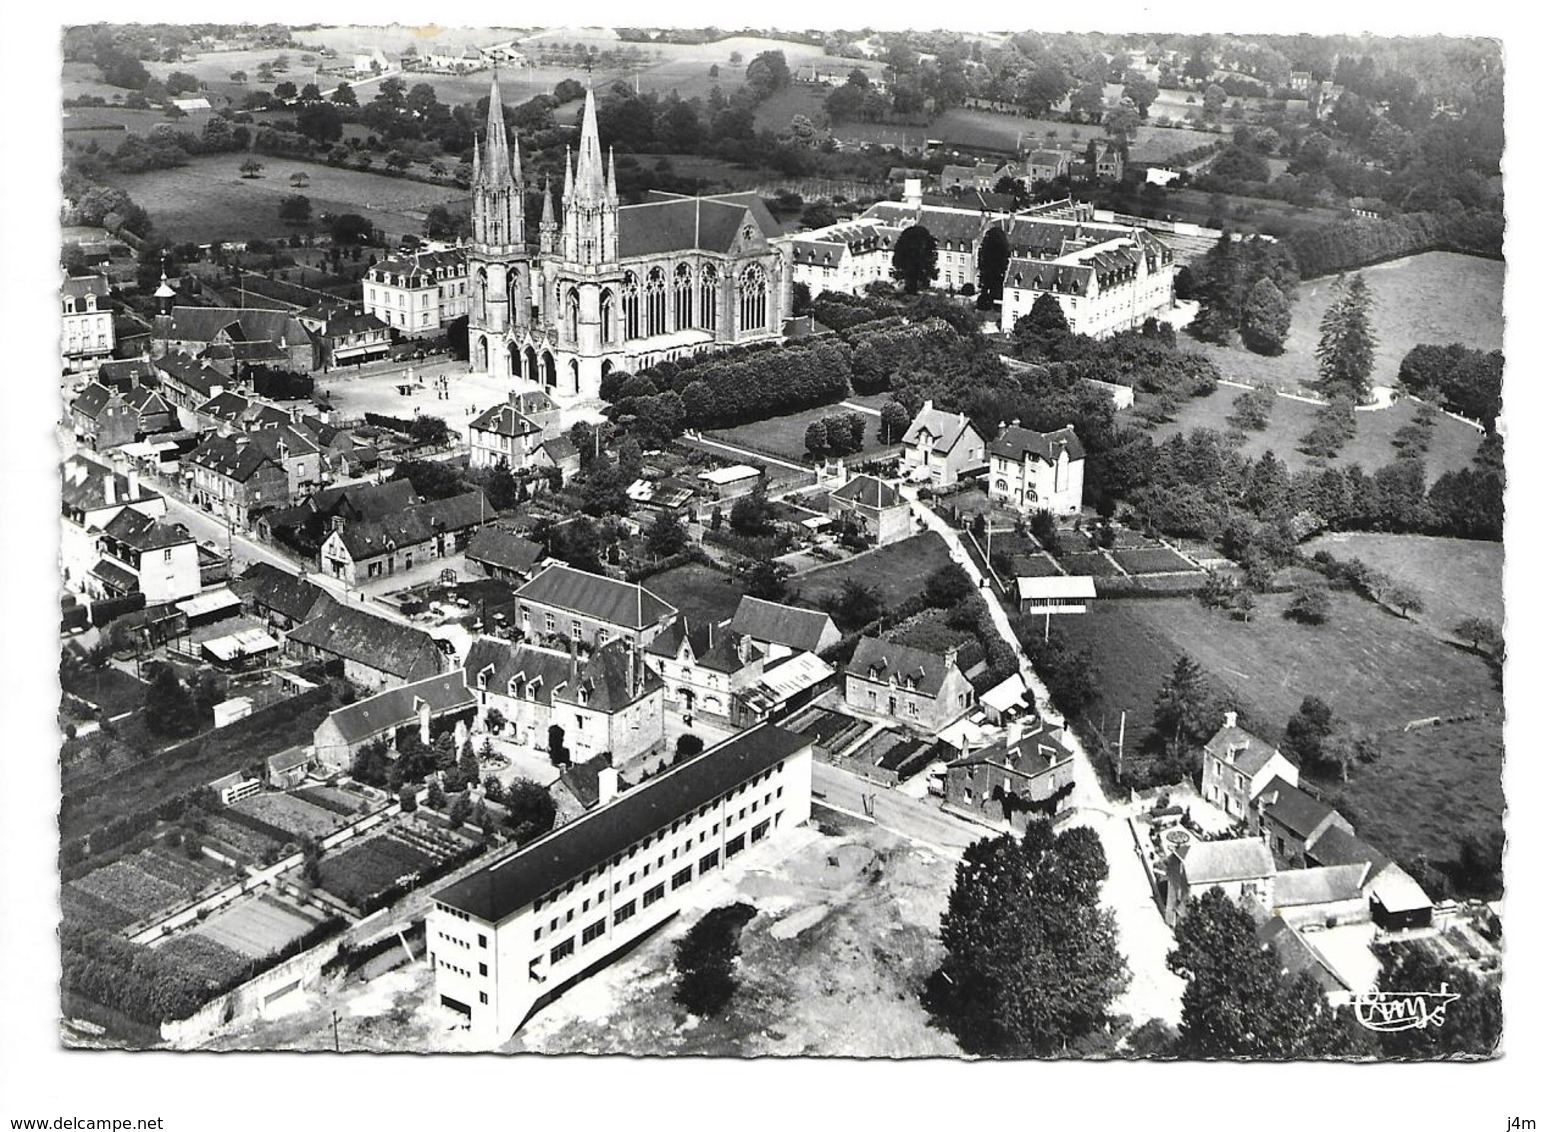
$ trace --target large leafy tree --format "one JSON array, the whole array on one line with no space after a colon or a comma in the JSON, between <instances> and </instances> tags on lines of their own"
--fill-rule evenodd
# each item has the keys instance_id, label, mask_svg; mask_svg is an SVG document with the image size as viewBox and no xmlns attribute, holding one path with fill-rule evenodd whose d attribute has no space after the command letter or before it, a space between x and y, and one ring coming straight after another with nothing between
<instances>
[{"instance_id":1,"label":"large leafy tree","mask_svg":"<svg viewBox=\"0 0 1547 1132\"><path fill-rule=\"evenodd\" d=\"M1200 745L1218 728L1219 716L1206 674L1199 664L1188 655L1184 654L1177 657L1172 671L1157 692L1154 706L1153 727L1156 734L1173 750Z\"/></svg>"},{"instance_id":2,"label":"large leafy tree","mask_svg":"<svg viewBox=\"0 0 1547 1132\"><path fill-rule=\"evenodd\" d=\"M1002 297L1004 278L1011 258L1008 239L1001 227L993 226L986 232L981 243L978 258L978 306L982 309L990 308L993 302Z\"/></svg>"},{"instance_id":3,"label":"large leafy tree","mask_svg":"<svg viewBox=\"0 0 1547 1132\"><path fill-rule=\"evenodd\" d=\"M1291 314L1289 302L1271 279L1265 277L1258 280L1249 293L1241 313L1240 330L1242 341L1251 351L1274 356L1281 353L1290 328Z\"/></svg>"},{"instance_id":4,"label":"large leafy tree","mask_svg":"<svg viewBox=\"0 0 1547 1132\"><path fill-rule=\"evenodd\" d=\"M1057 357L1061 348L1071 336L1071 330L1062 306L1054 294L1045 291L1036 298L1029 313L1016 320L1012 332L1012 337L1024 358L1036 358Z\"/></svg>"},{"instance_id":5,"label":"large leafy tree","mask_svg":"<svg viewBox=\"0 0 1547 1132\"><path fill-rule=\"evenodd\" d=\"M892 277L901 283L908 294L915 294L927 288L938 275L936 240L930 231L922 225L912 225L899 236L893 254Z\"/></svg>"},{"instance_id":6,"label":"large leafy tree","mask_svg":"<svg viewBox=\"0 0 1547 1132\"><path fill-rule=\"evenodd\" d=\"M1274 1059L1357 1056L1374 1052L1369 1038L1330 1008L1320 987L1307 972L1287 978L1271 943L1259 941L1253 918L1217 886L1189 904L1176 932L1176 948L1168 955L1168 967L1188 982L1182 998L1182 1016L1176 1052L1183 1056L1201 1058L1257 1058Z\"/></svg>"},{"instance_id":7,"label":"large leafy tree","mask_svg":"<svg viewBox=\"0 0 1547 1132\"><path fill-rule=\"evenodd\" d=\"M1117 945L1113 914L1099 905L1098 890L1108 871L1100 841L1089 829L1075 828L1054 837L1049 822L1034 821L1022 839L1006 835L973 843L963 856L942 922L941 939L948 955L926 991L926 1005L970 1053L1004 1056L1052 1055L1102 1025L1111 1002L1125 987L1130 977Z\"/></svg>"},{"instance_id":8,"label":"large leafy tree","mask_svg":"<svg viewBox=\"0 0 1547 1132\"><path fill-rule=\"evenodd\" d=\"M1318 363L1318 389L1329 397L1348 397L1359 403L1368 402L1376 341L1370 322L1372 300L1362 274L1356 274L1338 284L1337 294L1321 320L1320 338L1316 352Z\"/></svg>"}]
</instances>

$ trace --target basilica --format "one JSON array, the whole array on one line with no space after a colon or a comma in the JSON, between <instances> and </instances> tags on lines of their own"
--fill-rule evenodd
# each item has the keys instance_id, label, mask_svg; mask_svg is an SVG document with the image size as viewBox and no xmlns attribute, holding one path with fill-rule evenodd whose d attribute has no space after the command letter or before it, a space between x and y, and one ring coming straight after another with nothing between
<instances>
[{"instance_id":1,"label":"basilica","mask_svg":"<svg viewBox=\"0 0 1547 1132\"><path fill-rule=\"evenodd\" d=\"M779 229L760 198L750 192L698 197L652 192L641 204L619 205L615 168L610 153L604 165L593 93L587 91L578 156L566 152L561 216L556 215L551 187L545 183L535 251L528 241L519 141L508 140L497 80L491 86L485 139L474 148L472 242L468 249L470 361L474 371L539 385L562 398L596 399L602 377L615 370L629 371L702 352L779 338L791 298L791 276L777 238Z\"/></svg>"}]
</instances>

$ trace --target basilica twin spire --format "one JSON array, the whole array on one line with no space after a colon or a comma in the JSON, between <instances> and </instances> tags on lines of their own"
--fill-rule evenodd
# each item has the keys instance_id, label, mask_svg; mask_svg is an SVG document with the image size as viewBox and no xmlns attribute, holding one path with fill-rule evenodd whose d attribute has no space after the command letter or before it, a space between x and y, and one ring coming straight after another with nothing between
<instances>
[{"instance_id":1,"label":"basilica twin spire","mask_svg":"<svg viewBox=\"0 0 1547 1132\"><path fill-rule=\"evenodd\" d=\"M543 212L539 232L540 253L562 253L565 260L591 265L617 259L617 197L615 164L611 152L603 168L594 93L587 89L577 162L566 148L562 233L557 232L551 189L545 180ZM498 246L525 245L524 189L518 140L508 141L497 78L492 78L483 148L475 136L473 166L474 212L474 242Z\"/></svg>"}]
</instances>

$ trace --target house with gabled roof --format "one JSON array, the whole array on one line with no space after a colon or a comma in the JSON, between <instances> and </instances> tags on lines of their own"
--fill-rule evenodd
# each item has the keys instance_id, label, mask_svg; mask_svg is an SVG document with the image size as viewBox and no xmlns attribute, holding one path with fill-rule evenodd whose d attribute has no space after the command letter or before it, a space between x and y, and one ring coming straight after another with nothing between
<instances>
[{"instance_id":1,"label":"house with gabled roof","mask_svg":"<svg viewBox=\"0 0 1547 1132\"><path fill-rule=\"evenodd\" d=\"M61 526L60 561L63 578L68 586L79 589L88 585L88 576L102 558L99 541L102 530L124 510L133 510L148 518L163 518L167 510L166 499L159 493L142 485L137 473L121 474L94 459L78 453L66 458L61 467L60 494Z\"/></svg>"},{"instance_id":2,"label":"house with gabled roof","mask_svg":"<svg viewBox=\"0 0 1547 1132\"><path fill-rule=\"evenodd\" d=\"M458 670L395 687L347 705L330 713L315 730L313 740L316 758L324 766L334 770L347 770L357 752L371 742L383 741L393 750L399 730L408 727L417 728L421 742L430 744L432 723L457 715L465 715L470 723L476 708L475 697L466 685L462 671Z\"/></svg>"},{"instance_id":3,"label":"house with gabled roof","mask_svg":"<svg viewBox=\"0 0 1547 1132\"><path fill-rule=\"evenodd\" d=\"M468 426L470 450L469 465L473 468L492 468L502 464L513 472L528 467L532 456L545 440L545 429L537 421L523 413L518 406L522 395L512 391L508 401L490 408L474 419Z\"/></svg>"},{"instance_id":4,"label":"house with gabled roof","mask_svg":"<svg viewBox=\"0 0 1547 1132\"><path fill-rule=\"evenodd\" d=\"M183 474L190 497L199 507L245 529L262 510L288 506L301 496L300 483L291 476L289 437L273 429L228 435L210 434L182 462ZM302 450L299 470L309 467L315 484L318 457L314 445L309 454Z\"/></svg>"},{"instance_id":5,"label":"house with gabled roof","mask_svg":"<svg viewBox=\"0 0 1547 1132\"><path fill-rule=\"evenodd\" d=\"M110 291L108 280L100 275L65 277L60 289L63 327L61 340L64 368L68 373L92 368L102 360L111 357L116 343L112 311L107 301Z\"/></svg>"},{"instance_id":6,"label":"house with gabled roof","mask_svg":"<svg viewBox=\"0 0 1547 1132\"><path fill-rule=\"evenodd\" d=\"M154 363L158 382L165 398L173 407L187 413L181 419L185 427L194 427L197 423L193 410L224 390L231 382L228 376L190 354L179 352L162 354Z\"/></svg>"},{"instance_id":7,"label":"house with gabled roof","mask_svg":"<svg viewBox=\"0 0 1547 1132\"><path fill-rule=\"evenodd\" d=\"M844 672L844 703L854 711L896 722L928 734L935 734L969 711L975 701L974 689L957 663L957 648L947 649L943 655L871 637L861 638Z\"/></svg>"},{"instance_id":8,"label":"house with gabled roof","mask_svg":"<svg viewBox=\"0 0 1547 1132\"><path fill-rule=\"evenodd\" d=\"M759 680L763 669L764 654L747 638L731 629L708 623L692 626L681 614L645 647L644 656L665 683L667 702L688 721L698 714L729 723L740 717L738 705L745 692Z\"/></svg>"},{"instance_id":9,"label":"house with gabled roof","mask_svg":"<svg viewBox=\"0 0 1547 1132\"><path fill-rule=\"evenodd\" d=\"M123 508L102 529L97 543L101 556L87 581L88 587L104 597L119 596L132 592L143 593L150 604L174 602L199 594L201 586L198 546L187 530L130 508Z\"/></svg>"},{"instance_id":10,"label":"house with gabled roof","mask_svg":"<svg viewBox=\"0 0 1547 1132\"><path fill-rule=\"evenodd\" d=\"M978 820L1007 825L1023 833L1027 822L1036 818L1051 818L1071 808L1074 779L1074 758L1062 730L1035 716L1028 722L1017 719L1010 723L1003 738L983 748L967 752L946 764L944 808L960 810Z\"/></svg>"},{"instance_id":11,"label":"house with gabled roof","mask_svg":"<svg viewBox=\"0 0 1547 1132\"><path fill-rule=\"evenodd\" d=\"M1033 184L1055 180L1060 177L1068 177L1071 171L1072 155L1069 151L1060 149L1038 149L1028 152L1025 161L1025 175L1028 182Z\"/></svg>"},{"instance_id":12,"label":"house with gabled roof","mask_svg":"<svg viewBox=\"0 0 1547 1132\"><path fill-rule=\"evenodd\" d=\"M285 652L304 661L318 661L341 666L344 676L356 685L373 690L396 687L432 677L445 669L444 654L435 640L423 631L373 614L330 598L316 606L307 620L289 631L285 643Z\"/></svg>"},{"instance_id":13,"label":"house with gabled roof","mask_svg":"<svg viewBox=\"0 0 1547 1132\"><path fill-rule=\"evenodd\" d=\"M641 649L666 629L679 611L637 583L625 582L558 563L549 566L516 591L519 626L527 641L576 642L591 649L621 638Z\"/></svg>"},{"instance_id":14,"label":"house with gabled roof","mask_svg":"<svg viewBox=\"0 0 1547 1132\"><path fill-rule=\"evenodd\" d=\"M989 470L988 493L991 499L1027 514L1045 510L1056 516L1076 516L1082 508L1085 452L1072 424L1053 431L1044 433L1021 427L1018 422L1003 429L998 437L988 443Z\"/></svg>"},{"instance_id":15,"label":"house with gabled roof","mask_svg":"<svg viewBox=\"0 0 1547 1132\"><path fill-rule=\"evenodd\" d=\"M296 505L266 513L256 523L257 532L261 538L286 542L313 555L318 552L330 529L330 520L337 515L351 521L378 520L414 505L419 501L408 479L390 479L379 483L367 482L332 486L318 490Z\"/></svg>"},{"instance_id":16,"label":"house with gabled roof","mask_svg":"<svg viewBox=\"0 0 1547 1132\"><path fill-rule=\"evenodd\" d=\"M908 502L893 484L867 474L853 477L841 487L829 493L827 507L829 515L836 521L849 520L856 524L861 534L876 545L884 545L907 537L913 533L913 520Z\"/></svg>"},{"instance_id":17,"label":"house with gabled roof","mask_svg":"<svg viewBox=\"0 0 1547 1132\"><path fill-rule=\"evenodd\" d=\"M569 438L561 435L543 441L532 454L530 460L531 467L557 472L561 486L568 484L580 471L580 458L578 450Z\"/></svg>"},{"instance_id":18,"label":"house with gabled roof","mask_svg":"<svg viewBox=\"0 0 1547 1132\"><path fill-rule=\"evenodd\" d=\"M475 532L495 515L481 491L476 490L444 499L429 500L371 520L351 520L336 514L330 519L330 529L319 552L319 568L332 577L343 579L351 586L405 572L433 560L448 557L466 549Z\"/></svg>"},{"instance_id":19,"label":"house with gabled roof","mask_svg":"<svg viewBox=\"0 0 1547 1132\"><path fill-rule=\"evenodd\" d=\"M249 615L260 618L284 640L289 629L308 620L322 603L332 600L328 594L306 576L293 574L268 563L259 562L250 567L228 587L241 598L245 610Z\"/></svg>"},{"instance_id":20,"label":"house with gabled roof","mask_svg":"<svg viewBox=\"0 0 1547 1132\"><path fill-rule=\"evenodd\" d=\"M1236 711L1226 711L1223 725L1204 746L1200 790L1205 800L1218 807L1235 819L1245 822L1250 820L1252 800L1275 778L1298 787L1298 767L1274 747L1238 725Z\"/></svg>"},{"instance_id":21,"label":"house with gabled roof","mask_svg":"<svg viewBox=\"0 0 1547 1132\"><path fill-rule=\"evenodd\" d=\"M747 638L772 662L800 652L821 653L837 645L842 637L830 615L823 611L802 608L744 595L730 623L730 630Z\"/></svg>"},{"instance_id":22,"label":"house with gabled roof","mask_svg":"<svg viewBox=\"0 0 1547 1132\"><path fill-rule=\"evenodd\" d=\"M1329 805L1282 778L1275 777L1253 799L1248 825L1252 832L1261 836L1277 859L1296 867L1305 867L1307 846L1332 827L1339 827L1352 834L1353 826Z\"/></svg>"},{"instance_id":23,"label":"house with gabled roof","mask_svg":"<svg viewBox=\"0 0 1547 1132\"><path fill-rule=\"evenodd\" d=\"M482 573L487 577L524 582L532 577L545 555L542 545L496 526L484 526L476 532L467 546L464 556L469 568Z\"/></svg>"},{"instance_id":24,"label":"house with gabled roof","mask_svg":"<svg viewBox=\"0 0 1547 1132\"><path fill-rule=\"evenodd\" d=\"M962 474L983 468L986 463L984 439L964 413L949 413L935 408L932 400L926 400L903 437L902 465L909 478L926 479L936 487L953 486Z\"/></svg>"},{"instance_id":25,"label":"house with gabled roof","mask_svg":"<svg viewBox=\"0 0 1547 1132\"><path fill-rule=\"evenodd\" d=\"M156 316L154 335L170 351L182 351L197 358L212 349L209 360L239 376L245 365L276 364L304 374L316 369L319 361L317 348L309 332L290 311L255 308L172 306L170 313Z\"/></svg>"},{"instance_id":26,"label":"house with gabled roof","mask_svg":"<svg viewBox=\"0 0 1547 1132\"><path fill-rule=\"evenodd\" d=\"M1272 853L1258 837L1249 837L1211 841L1191 841L1167 857L1165 921L1174 928L1184 914L1190 901L1217 887L1234 900L1249 900L1258 904L1270 903L1273 880L1276 870Z\"/></svg>"},{"instance_id":27,"label":"house with gabled roof","mask_svg":"<svg viewBox=\"0 0 1547 1132\"><path fill-rule=\"evenodd\" d=\"M176 430L180 424L175 412L156 389L138 386L122 390L92 381L71 403L71 421L76 439L97 451L105 451L143 440L152 435Z\"/></svg>"},{"instance_id":28,"label":"house with gabled roof","mask_svg":"<svg viewBox=\"0 0 1547 1132\"><path fill-rule=\"evenodd\" d=\"M1432 901L1412 877L1382 852L1363 841L1343 824L1326 823L1306 845L1305 860L1308 868L1354 865L1364 866L1360 888L1369 902L1372 919L1380 927L1388 931L1427 926L1431 922L1433 909Z\"/></svg>"}]
</instances>

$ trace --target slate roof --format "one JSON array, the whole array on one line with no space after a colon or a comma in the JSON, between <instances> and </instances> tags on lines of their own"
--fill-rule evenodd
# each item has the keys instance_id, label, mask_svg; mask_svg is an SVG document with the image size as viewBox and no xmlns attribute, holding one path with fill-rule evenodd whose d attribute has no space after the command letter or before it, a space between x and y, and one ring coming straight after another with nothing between
<instances>
[{"instance_id":1,"label":"slate roof","mask_svg":"<svg viewBox=\"0 0 1547 1132\"><path fill-rule=\"evenodd\" d=\"M488 923L498 923L583 873L601 864L686 813L705 804L808 747L811 740L770 725L748 730L621 794L614 802L589 812L485 868L434 893L435 899Z\"/></svg>"},{"instance_id":2,"label":"slate roof","mask_svg":"<svg viewBox=\"0 0 1547 1132\"><path fill-rule=\"evenodd\" d=\"M1191 887L1272 876L1275 868L1271 853L1263 842L1256 838L1238 838L1211 842L1191 842L1180 861L1181 871Z\"/></svg>"},{"instance_id":3,"label":"slate roof","mask_svg":"<svg viewBox=\"0 0 1547 1132\"><path fill-rule=\"evenodd\" d=\"M1231 766L1243 772L1249 777L1256 775L1277 752L1276 748L1239 726L1224 726L1205 745L1205 752L1222 760L1232 749L1236 752L1232 759L1227 760Z\"/></svg>"},{"instance_id":4,"label":"slate roof","mask_svg":"<svg viewBox=\"0 0 1547 1132\"><path fill-rule=\"evenodd\" d=\"M345 521L343 528L338 534L351 557L356 561L386 553L390 550L426 542L440 534L463 531L487 521L493 513L481 491L476 490L445 499L428 501L370 520Z\"/></svg>"},{"instance_id":5,"label":"slate roof","mask_svg":"<svg viewBox=\"0 0 1547 1132\"><path fill-rule=\"evenodd\" d=\"M730 626L733 631L758 640L782 645L797 651L818 652L823 634L833 623L830 616L823 612L786 605L746 595L742 597Z\"/></svg>"},{"instance_id":6,"label":"slate roof","mask_svg":"<svg viewBox=\"0 0 1547 1132\"><path fill-rule=\"evenodd\" d=\"M830 497L852 502L865 507L880 510L905 504L895 487L873 476L867 475L860 475L853 478L842 487L831 493Z\"/></svg>"},{"instance_id":7,"label":"slate roof","mask_svg":"<svg viewBox=\"0 0 1547 1132\"><path fill-rule=\"evenodd\" d=\"M1390 863L1390 858L1338 824L1328 825L1313 841L1308 843L1306 851L1319 865L1328 866L1362 863L1368 863L1372 875Z\"/></svg>"},{"instance_id":8,"label":"slate roof","mask_svg":"<svg viewBox=\"0 0 1547 1132\"><path fill-rule=\"evenodd\" d=\"M433 638L421 630L399 624L330 599L325 605L314 610L310 619L289 632L289 640L356 662L366 667L406 680L425 679L441 671L441 653Z\"/></svg>"},{"instance_id":9,"label":"slate roof","mask_svg":"<svg viewBox=\"0 0 1547 1132\"><path fill-rule=\"evenodd\" d=\"M1026 728L1017 742L1011 745L1006 737L978 751L972 752L947 764L948 768L964 767L986 764L1011 770L1027 776L1040 775L1073 757L1065 743L1061 732L1040 721L1035 726Z\"/></svg>"},{"instance_id":10,"label":"slate roof","mask_svg":"<svg viewBox=\"0 0 1547 1132\"><path fill-rule=\"evenodd\" d=\"M1275 776L1256 798L1265 816L1271 818L1297 837L1305 839L1330 815L1336 813L1332 808L1299 788L1291 785L1281 778Z\"/></svg>"},{"instance_id":11,"label":"slate roof","mask_svg":"<svg viewBox=\"0 0 1547 1132\"><path fill-rule=\"evenodd\" d=\"M1277 873L1273 888L1273 903L1276 908L1321 904L1360 899L1368 866L1362 863L1326 867L1288 870Z\"/></svg>"},{"instance_id":12,"label":"slate roof","mask_svg":"<svg viewBox=\"0 0 1547 1132\"><path fill-rule=\"evenodd\" d=\"M155 378L155 364L143 358L105 360L99 364L96 376L98 381L115 384L125 382L132 383Z\"/></svg>"},{"instance_id":13,"label":"slate roof","mask_svg":"<svg viewBox=\"0 0 1547 1132\"><path fill-rule=\"evenodd\" d=\"M469 689L477 690L480 686L480 676L487 671L486 687L502 695L510 695L510 682L519 676L531 690L531 699L540 704L550 704L553 690L570 679L571 657L566 653L524 644L515 644L490 637L477 637L471 643L463 669L464 682Z\"/></svg>"},{"instance_id":14,"label":"slate roof","mask_svg":"<svg viewBox=\"0 0 1547 1132\"><path fill-rule=\"evenodd\" d=\"M232 390L225 390L197 407L196 412L233 423L241 420L252 404L245 398Z\"/></svg>"},{"instance_id":15,"label":"slate roof","mask_svg":"<svg viewBox=\"0 0 1547 1132\"><path fill-rule=\"evenodd\" d=\"M188 462L241 483L249 482L265 465L282 470L282 464L264 446L257 443L253 436L244 433L234 436L209 436L186 458Z\"/></svg>"},{"instance_id":16,"label":"slate roof","mask_svg":"<svg viewBox=\"0 0 1547 1132\"><path fill-rule=\"evenodd\" d=\"M919 649L871 637L864 637L860 641L846 670L849 674L868 680L889 683L895 678L899 685L913 687L931 696L938 695L944 685L949 669L944 657Z\"/></svg>"},{"instance_id":17,"label":"slate roof","mask_svg":"<svg viewBox=\"0 0 1547 1132\"><path fill-rule=\"evenodd\" d=\"M476 533L465 551L465 557L470 561L478 561L525 575L529 573L544 553L541 545L504 530L486 525Z\"/></svg>"},{"instance_id":18,"label":"slate roof","mask_svg":"<svg viewBox=\"0 0 1547 1132\"><path fill-rule=\"evenodd\" d=\"M111 559L101 558L93 567L91 572L114 589L126 593L134 593L139 591L139 583L137 575Z\"/></svg>"},{"instance_id":19,"label":"slate roof","mask_svg":"<svg viewBox=\"0 0 1547 1132\"><path fill-rule=\"evenodd\" d=\"M1019 462L1029 455L1051 464L1055 461L1061 442L1066 442L1069 460L1083 459L1085 452L1072 425L1045 434L1018 426L1012 425L1003 430L1000 436L989 443L988 450L993 455Z\"/></svg>"},{"instance_id":20,"label":"slate roof","mask_svg":"<svg viewBox=\"0 0 1547 1132\"><path fill-rule=\"evenodd\" d=\"M114 471L106 466L76 453L65 460L61 472L61 502L63 511L92 511L129 502L146 502L161 498L160 493L143 485L139 488L139 500L128 501L129 482L127 477ZM105 498L105 485L109 475L114 481L115 502L109 505Z\"/></svg>"},{"instance_id":21,"label":"slate roof","mask_svg":"<svg viewBox=\"0 0 1547 1132\"><path fill-rule=\"evenodd\" d=\"M93 381L85 387L72 403L71 409L93 421L97 419L108 406L115 396L115 392L102 384Z\"/></svg>"},{"instance_id":22,"label":"slate roof","mask_svg":"<svg viewBox=\"0 0 1547 1132\"><path fill-rule=\"evenodd\" d=\"M422 287L438 284L437 268L443 272L443 278L459 278L467 274L465 250L453 249L439 252L423 251L389 257L370 270L369 275L372 281L386 283L391 276L401 277L405 282L387 284L395 286Z\"/></svg>"},{"instance_id":23,"label":"slate roof","mask_svg":"<svg viewBox=\"0 0 1547 1132\"><path fill-rule=\"evenodd\" d=\"M236 308L173 306L163 333L157 334L174 341L213 342L224 330L233 341L264 342L284 342L288 345L300 345L311 341L306 330L288 310L271 310L256 308Z\"/></svg>"},{"instance_id":24,"label":"slate roof","mask_svg":"<svg viewBox=\"0 0 1547 1132\"><path fill-rule=\"evenodd\" d=\"M566 460L578 459L578 450L569 438L561 436L547 440L540 446L556 466Z\"/></svg>"},{"instance_id":25,"label":"slate roof","mask_svg":"<svg viewBox=\"0 0 1547 1132\"><path fill-rule=\"evenodd\" d=\"M690 628L685 617L679 616L667 628L646 646L645 652L664 659L675 659L679 656L684 639L688 642L694 663L710 670L726 674L738 672L763 656L762 652L749 643L747 656L743 658L738 646L742 635L729 628L718 628L709 622Z\"/></svg>"},{"instance_id":26,"label":"slate roof","mask_svg":"<svg viewBox=\"0 0 1547 1132\"><path fill-rule=\"evenodd\" d=\"M577 704L593 711L614 713L665 687L660 677L620 639L615 639L593 651L578 667L577 679L572 683L566 682L555 690L553 698L564 703Z\"/></svg>"},{"instance_id":27,"label":"slate roof","mask_svg":"<svg viewBox=\"0 0 1547 1132\"><path fill-rule=\"evenodd\" d=\"M144 552L184 545L194 541L190 534L171 525L159 521L127 506L105 525L102 532L133 549Z\"/></svg>"},{"instance_id":28,"label":"slate roof","mask_svg":"<svg viewBox=\"0 0 1547 1132\"><path fill-rule=\"evenodd\" d=\"M272 610L295 622L304 621L322 600L331 600L323 590L304 577L289 573L267 563L256 563L230 584L230 588L256 608Z\"/></svg>"},{"instance_id":29,"label":"slate roof","mask_svg":"<svg viewBox=\"0 0 1547 1132\"><path fill-rule=\"evenodd\" d=\"M461 672L453 672L393 688L334 711L325 719L336 727L346 742L351 744L368 740L394 728L418 722L417 704L428 703L433 717L476 705L475 698L463 680Z\"/></svg>"},{"instance_id":30,"label":"slate roof","mask_svg":"<svg viewBox=\"0 0 1547 1132\"><path fill-rule=\"evenodd\" d=\"M696 249L727 254L733 251L744 223L750 223L765 240L778 234L779 228L759 196L751 192L710 197L673 197L655 193L656 199L618 209L619 257L628 259Z\"/></svg>"},{"instance_id":31,"label":"slate roof","mask_svg":"<svg viewBox=\"0 0 1547 1132\"><path fill-rule=\"evenodd\" d=\"M932 439L932 450L944 454L951 452L963 435L969 431L975 432L970 420L965 414L948 413L930 406L925 408L915 417L903 439L904 444L911 445L920 443L923 434L927 432Z\"/></svg>"},{"instance_id":32,"label":"slate roof","mask_svg":"<svg viewBox=\"0 0 1547 1132\"><path fill-rule=\"evenodd\" d=\"M222 389L229 383L229 379L217 370L186 354L172 353L160 357L155 364L167 380L190 390L203 400L212 397L217 389Z\"/></svg>"},{"instance_id":33,"label":"slate roof","mask_svg":"<svg viewBox=\"0 0 1547 1132\"><path fill-rule=\"evenodd\" d=\"M675 608L638 584L624 582L579 570L564 564L553 564L515 592L518 600L547 606L579 614L609 624L638 629L653 625L677 612Z\"/></svg>"},{"instance_id":34,"label":"slate roof","mask_svg":"<svg viewBox=\"0 0 1547 1132\"><path fill-rule=\"evenodd\" d=\"M524 415L514 406L508 402L490 408L473 420L468 427L473 430L488 432L507 437L515 437L542 432L541 427Z\"/></svg>"},{"instance_id":35,"label":"slate roof","mask_svg":"<svg viewBox=\"0 0 1547 1132\"><path fill-rule=\"evenodd\" d=\"M103 297L109 294L109 286L105 277L97 275L67 277L60 288L61 295L79 298L89 295Z\"/></svg>"}]
</instances>

